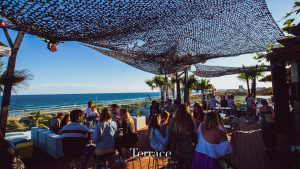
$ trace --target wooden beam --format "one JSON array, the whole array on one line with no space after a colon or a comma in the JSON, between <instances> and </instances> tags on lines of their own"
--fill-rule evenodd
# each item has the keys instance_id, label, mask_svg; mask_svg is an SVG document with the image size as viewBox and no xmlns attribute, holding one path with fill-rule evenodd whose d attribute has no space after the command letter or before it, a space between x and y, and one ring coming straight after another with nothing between
<instances>
[{"instance_id":1,"label":"wooden beam","mask_svg":"<svg viewBox=\"0 0 300 169\"><path fill-rule=\"evenodd\" d=\"M289 28L283 29L286 31L290 34L297 36L300 36L300 24L296 25L298 26L294 26Z\"/></svg>"},{"instance_id":2,"label":"wooden beam","mask_svg":"<svg viewBox=\"0 0 300 169\"><path fill-rule=\"evenodd\" d=\"M6 78L4 84L4 90L3 94L2 101L0 116L0 124L3 135L5 135L6 130L7 118L8 118L9 106L11 95L12 88L13 82L13 78L15 70L16 58L20 47L22 43L23 38L25 33L22 31L21 30L18 34L14 44L13 45L11 55L9 58L7 68L7 73Z\"/></svg>"},{"instance_id":3,"label":"wooden beam","mask_svg":"<svg viewBox=\"0 0 300 169\"><path fill-rule=\"evenodd\" d=\"M3 28L4 33L9 44L12 49L14 45L10 36L8 32L7 28Z\"/></svg>"},{"instance_id":4,"label":"wooden beam","mask_svg":"<svg viewBox=\"0 0 300 169\"><path fill-rule=\"evenodd\" d=\"M291 47L295 45L300 44L300 38L298 37L294 37L292 38L279 40L276 42L278 42L286 47Z\"/></svg>"}]
</instances>

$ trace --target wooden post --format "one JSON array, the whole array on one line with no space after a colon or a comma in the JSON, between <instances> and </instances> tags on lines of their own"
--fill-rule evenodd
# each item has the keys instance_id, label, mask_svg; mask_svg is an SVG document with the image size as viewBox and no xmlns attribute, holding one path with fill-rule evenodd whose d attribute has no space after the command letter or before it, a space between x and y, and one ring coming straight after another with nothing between
<instances>
[{"instance_id":1,"label":"wooden post","mask_svg":"<svg viewBox=\"0 0 300 169\"><path fill-rule=\"evenodd\" d=\"M179 77L181 77L177 74L179 73L176 73L176 91L177 95L176 96L176 100L178 100L178 102L182 103L181 102L181 90L180 81Z\"/></svg>"},{"instance_id":2,"label":"wooden post","mask_svg":"<svg viewBox=\"0 0 300 169\"><path fill-rule=\"evenodd\" d=\"M185 104L189 103L189 93L188 78L188 69L186 69L184 73L185 73L184 78L184 102Z\"/></svg>"},{"instance_id":3,"label":"wooden post","mask_svg":"<svg viewBox=\"0 0 300 169\"><path fill-rule=\"evenodd\" d=\"M295 126L291 127L296 130L294 131L293 132L293 138L294 138L293 142L295 145L299 145L300 143L300 60L296 60L291 62L291 72L292 90L292 99L293 111L291 115L293 118L292 124Z\"/></svg>"},{"instance_id":4,"label":"wooden post","mask_svg":"<svg viewBox=\"0 0 300 169\"><path fill-rule=\"evenodd\" d=\"M167 75L165 75L165 79L166 83L165 87L166 91L165 90L166 94L166 100L170 99L169 98L169 93L168 80Z\"/></svg>"},{"instance_id":5,"label":"wooden post","mask_svg":"<svg viewBox=\"0 0 300 169\"><path fill-rule=\"evenodd\" d=\"M274 109L276 117L276 123L278 131L279 132L283 134L287 134L289 129L289 103L288 88L287 84L286 71L285 64L283 63L277 63L276 57L272 57L274 58L271 58L271 69L272 83L274 99Z\"/></svg>"},{"instance_id":6,"label":"wooden post","mask_svg":"<svg viewBox=\"0 0 300 169\"><path fill-rule=\"evenodd\" d=\"M6 78L4 84L4 90L2 100L1 111L0 115L1 119L0 118L1 126L1 130L3 134L4 135L5 135L6 129L7 120L8 116L9 106L11 95L12 87L13 83L13 79L15 68L17 54L19 50L19 46L20 47L25 33L21 31L18 34L14 44L13 45L11 55L9 58L7 68L7 73ZM10 41L9 38L8 41Z\"/></svg>"}]
</instances>

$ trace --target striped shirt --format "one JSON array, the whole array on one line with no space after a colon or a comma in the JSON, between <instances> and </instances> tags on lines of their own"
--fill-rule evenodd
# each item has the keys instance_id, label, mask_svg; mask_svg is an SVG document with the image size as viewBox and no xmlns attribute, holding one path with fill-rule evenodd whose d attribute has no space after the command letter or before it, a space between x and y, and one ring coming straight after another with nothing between
<instances>
[{"instance_id":1,"label":"striped shirt","mask_svg":"<svg viewBox=\"0 0 300 169\"><path fill-rule=\"evenodd\" d=\"M72 122L72 123L67 125L63 127L61 133L62 131L62 137L65 138L74 137L78 137L87 138L88 136L88 128L86 126L76 122Z\"/></svg>"}]
</instances>

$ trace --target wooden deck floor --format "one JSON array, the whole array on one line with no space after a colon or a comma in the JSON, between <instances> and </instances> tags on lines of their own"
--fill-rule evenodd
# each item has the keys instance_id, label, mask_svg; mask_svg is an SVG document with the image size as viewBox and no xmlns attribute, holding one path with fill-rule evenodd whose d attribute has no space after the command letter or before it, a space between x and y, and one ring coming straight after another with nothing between
<instances>
[{"instance_id":1,"label":"wooden deck floor","mask_svg":"<svg viewBox=\"0 0 300 169\"><path fill-rule=\"evenodd\" d=\"M267 154L264 147L261 134L261 130L260 126L256 123L245 123L245 119L244 118L240 118L240 125L238 130L233 133L233 151L231 155L231 160L234 165L239 169L273 169L272 163L269 156Z\"/></svg>"},{"instance_id":2,"label":"wooden deck floor","mask_svg":"<svg viewBox=\"0 0 300 169\"><path fill-rule=\"evenodd\" d=\"M260 127L256 124L246 123L244 118L240 118L240 126L238 130L233 133L233 151L231 155L231 160L235 166L239 169L277 169L286 168L285 161L282 159L284 155L280 154L267 155L264 150L264 146L262 140ZM45 154L40 152L37 152L34 157L26 161L27 168L30 169L55 169L61 168L62 160L56 160ZM138 133L139 140L136 146L142 150L149 150L149 147L147 130L143 130ZM146 157L141 159L142 161L142 168L147 169L148 165L149 158ZM138 160L135 160L133 164L135 169L141 169L140 164ZM126 166L127 169L132 169L132 162L128 162ZM121 166L111 166L111 168L115 168L119 169Z\"/></svg>"}]
</instances>

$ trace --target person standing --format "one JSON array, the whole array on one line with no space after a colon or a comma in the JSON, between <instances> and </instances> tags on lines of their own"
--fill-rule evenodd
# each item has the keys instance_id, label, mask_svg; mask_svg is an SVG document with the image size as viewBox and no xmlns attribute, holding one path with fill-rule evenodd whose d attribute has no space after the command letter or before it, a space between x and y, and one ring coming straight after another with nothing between
<instances>
[{"instance_id":1,"label":"person standing","mask_svg":"<svg viewBox=\"0 0 300 169\"><path fill-rule=\"evenodd\" d=\"M216 99L214 95L213 94L209 101L209 109L215 109L213 108L217 107L217 103L219 103Z\"/></svg>"},{"instance_id":2,"label":"person standing","mask_svg":"<svg viewBox=\"0 0 300 169\"><path fill-rule=\"evenodd\" d=\"M204 117L205 115L202 108L199 103L196 102L194 105L193 114L193 118L195 122L197 128L198 128L200 124L204 121Z\"/></svg>"},{"instance_id":3,"label":"person standing","mask_svg":"<svg viewBox=\"0 0 300 169\"><path fill-rule=\"evenodd\" d=\"M119 107L117 104L112 104L111 107L111 114L112 120L118 122L120 120L120 116Z\"/></svg>"},{"instance_id":4,"label":"person standing","mask_svg":"<svg viewBox=\"0 0 300 169\"><path fill-rule=\"evenodd\" d=\"M170 113L171 117L172 117L175 111L174 104L173 106L172 101L173 100L169 99L168 98L167 103L165 110Z\"/></svg>"},{"instance_id":5,"label":"person standing","mask_svg":"<svg viewBox=\"0 0 300 169\"><path fill-rule=\"evenodd\" d=\"M263 141L267 152L270 153L274 151L275 150L276 142L277 142L276 138L276 134L275 117L275 113L272 107L268 105L268 104L267 100L263 99L261 101L262 106L259 111L259 114L262 118L262 131Z\"/></svg>"},{"instance_id":6,"label":"person standing","mask_svg":"<svg viewBox=\"0 0 300 169\"><path fill-rule=\"evenodd\" d=\"M170 150L172 154L172 160L176 160L176 169L191 169L192 165L192 159L194 151L195 146L197 142L196 126L188 108L186 104L180 104L175 113L174 117L170 123L170 127L169 127L166 146L167 150Z\"/></svg>"},{"instance_id":7,"label":"person standing","mask_svg":"<svg viewBox=\"0 0 300 169\"><path fill-rule=\"evenodd\" d=\"M89 101L88 104L88 108L85 110L84 115L85 113L86 126L91 127L89 126L93 126L97 116L99 115L98 111L97 111L95 106L92 101Z\"/></svg>"}]
</instances>

